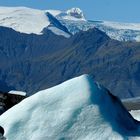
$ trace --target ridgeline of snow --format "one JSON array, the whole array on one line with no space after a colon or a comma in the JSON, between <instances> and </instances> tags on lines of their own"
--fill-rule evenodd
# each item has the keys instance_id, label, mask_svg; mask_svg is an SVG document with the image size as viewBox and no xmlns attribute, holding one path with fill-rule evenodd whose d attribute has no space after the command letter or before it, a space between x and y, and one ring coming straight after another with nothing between
<instances>
[{"instance_id":1,"label":"ridgeline of snow","mask_svg":"<svg viewBox=\"0 0 140 140\"><path fill-rule=\"evenodd\" d=\"M63 12L59 10L53 10L49 9L51 10L45 10L45 13L49 12L50 13L54 16L56 17L57 16Z\"/></svg>"},{"instance_id":2,"label":"ridgeline of snow","mask_svg":"<svg viewBox=\"0 0 140 140\"><path fill-rule=\"evenodd\" d=\"M26 96L26 92L18 91L10 90L12 91L10 91L7 93L18 95Z\"/></svg>"},{"instance_id":3,"label":"ridgeline of snow","mask_svg":"<svg viewBox=\"0 0 140 140\"><path fill-rule=\"evenodd\" d=\"M134 120L130 114L124 108L119 100L105 89L98 84L94 83L91 77L87 75L85 75L72 79L52 88L45 90L41 91L30 97L24 100L3 114L0 118L0 124L5 130L5 137L9 140L58 140L62 139L69 140L102 140L106 139L109 140L136 139L140 139L140 127L138 122Z\"/></svg>"},{"instance_id":4,"label":"ridgeline of snow","mask_svg":"<svg viewBox=\"0 0 140 140\"><path fill-rule=\"evenodd\" d=\"M31 33L33 33L40 34L43 29L43 28L47 27L50 23L48 18L44 13L44 11L34 9L23 7L0 7L0 26L10 27L11 28L17 31L30 34Z\"/></svg>"},{"instance_id":5,"label":"ridgeline of snow","mask_svg":"<svg viewBox=\"0 0 140 140\"><path fill-rule=\"evenodd\" d=\"M26 33L28 34L33 33L37 34L41 34L44 28L48 27L50 25L50 21L46 14L46 12L48 12L55 16L61 15L61 18L70 19L76 20L78 17L78 21L80 18L77 16L77 18L72 15L66 13L58 10L39 10L23 7L0 7L0 26L8 27L20 32ZM58 28L58 30L54 29L56 30L52 31L58 35L59 35L60 32ZM76 17L76 13L78 15L75 10L75 15ZM66 35L63 32L64 36ZM61 36L62 34L62 33L60 34ZM78 13L81 14L83 13ZM77 12L79 12L78 10Z\"/></svg>"},{"instance_id":6,"label":"ridgeline of snow","mask_svg":"<svg viewBox=\"0 0 140 140\"><path fill-rule=\"evenodd\" d=\"M39 10L23 7L0 7L0 26L8 27L20 32L29 34L33 33L38 34L42 34L43 29L47 27L51 24L49 17L46 14L47 11ZM67 38L71 36L69 35L62 30L56 27L52 28L51 27L51 31L56 34L58 35L62 35ZM61 11L53 10L48 10L48 12L51 12L54 16L61 13L59 12Z\"/></svg>"}]
</instances>

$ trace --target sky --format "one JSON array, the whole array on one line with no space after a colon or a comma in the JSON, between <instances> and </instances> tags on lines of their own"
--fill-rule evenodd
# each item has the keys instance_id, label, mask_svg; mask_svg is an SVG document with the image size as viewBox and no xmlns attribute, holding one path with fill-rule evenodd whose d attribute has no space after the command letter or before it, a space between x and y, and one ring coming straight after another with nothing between
<instances>
[{"instance_id":1,"label":"sky","mask_svg":"<svg viewBox=\"0 0 140 140\"><path fill-rule=\"evenodd\" d=\"M140 23L140 0L0 0L0 6L24 6L33 8L38 9L51 9L66 10L73 7L78 7L82 9L85 15L86 19L93 20L106 20L110 21L127 22L135 22Z\"/></svg>"}]
</instances>

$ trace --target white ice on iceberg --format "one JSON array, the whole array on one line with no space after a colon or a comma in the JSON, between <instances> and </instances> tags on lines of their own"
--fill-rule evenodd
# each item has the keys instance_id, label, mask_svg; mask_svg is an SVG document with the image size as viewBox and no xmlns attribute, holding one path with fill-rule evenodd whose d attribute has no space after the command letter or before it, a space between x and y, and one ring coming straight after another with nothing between
<instances>
[{"instance_id":1,"label":"white ice on iceberg","mask_svg":"<svg viewBox=\"0 0 140 140\"><path fill-rule=\"evenodd\" d=\"M86 75L82 75L82 76L72 79L52 88L45 90L39 92L28 98L27 98L3 114L0 118L0 124L5 130L5 137L9 140L71 140L109 140L140 139L140 129L138 125L139 123L133 119L131 115L125 110L120 101L107 90L98 84L95 83L90 76Z\"/></svg>"},{"instance_id":2,"label":"white ice on iceberg","mask_svg":"<svg viewBox=\"0 0 140 140\"><path fill-rule=\"evenodd\" d=\"M140 121L140 110L134 110L130 111L131 115L136 119Z\"/></svg>"},{"instance_id":3,"label":"white ice on iceberg","mask_svg":"<svg viewBox=\"0 0 140 140\"><path fill-rule=\"evenodd\" d=\"M18 95L26 96L26 92L18 91L12 90L7 93Z\"/></svg>"}]
</instances>

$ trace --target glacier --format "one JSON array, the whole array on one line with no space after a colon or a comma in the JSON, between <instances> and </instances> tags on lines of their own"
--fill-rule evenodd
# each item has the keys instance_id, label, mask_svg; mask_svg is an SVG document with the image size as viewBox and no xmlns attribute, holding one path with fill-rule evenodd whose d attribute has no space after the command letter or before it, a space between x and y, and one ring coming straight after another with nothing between
<instances>
[{"instance_id":1,"label":"glacier","mask_svg":"<svg viewBox=\"0 0 140 140\"><path fill-rule=\"evenodd\" d=\"M125 139L134 140L140 140L140 122L134 119L127 111L123 106L118 98L114 96L106 89L102 86L95 82L93 80L91 76L85 74L81 76L74 78L54 87L41 91L25 99L21 102L0 116L0 125L4 128L5 132L4 136L9 140L72 140L109 140L127 140ZM140 114L138 115L139 112L137 112L137 119L140 119ZM131 113L135 116L136 113Z\"/></svg>"},{"instance_id":2,"label":"glacier","mask_svg":"<svg viewBox=\"0 0 140 140\"><path fill-rule=\"evenodd\" d=\"M140 40L140 23L124 23L108 21L98 21L90 20L86 19L84 14L82 10L78 8L72 8L66 11L56 10L40 10L24 7L0 7L0 26L8 27L13 29L16 31L23 33L32 34L30 33L38 34L40 35L44 29L48 27L51 23L49 18L46 13L50 13L53 16L72 34L74 34L82 30L85 31L95 27L106 33L110 38L121 41L134 41L139 42ZM66 37L70 37L71 36L62 30L60 32L60 29L55 27L51 27L50 30L58 35L61 35Z\"/></svg>"}]
</instances>

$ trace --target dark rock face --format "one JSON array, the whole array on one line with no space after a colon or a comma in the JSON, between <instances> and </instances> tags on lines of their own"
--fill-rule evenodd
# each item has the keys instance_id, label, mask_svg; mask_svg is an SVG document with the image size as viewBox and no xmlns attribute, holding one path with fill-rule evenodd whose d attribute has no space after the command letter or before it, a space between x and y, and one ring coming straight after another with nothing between
<instances>
[{"instance_id":1,"label":"dark rock face","mask_svg":"<svg viewBox=\"0 0 140 140\"><path fill-rule=\"evenodd\" d=\"M26 97L24 96L11 94L5 93L0 92L0 115L5 112L5 111L9 109L21 101Z\"/></svg>"},{"instance_id":2,"label":"dark rock face","mask_svg":"<svg viewBox=\"0 0 140 140\"><path fill-rule=\"evenodd\" d=\"M24 96L11 94L5 93L0 92L0 116L2 114L9 109L21 101L27 97ZM6 138L2 135L4 135L4 131L3 127L0 126L0 140L6 140Z\"/></svg>"},{"instance_id":3,"label":"dark rock face","mask_svg":"<svg viewBox=\"0 0 140 140\"><path fill-rule=\"evenodd\" d=\"M0 125L0 132L3 136L4 134L4 130Z\"/></svg>"},{"instance_id":4,"label":"dark rock face","mask_svg":"<svg viewBox=\"0 0 140 140\"><path fill-rule=\"evenodd\" d=\"M50 31L45 30L46 34L40 35L19 33L11 29L2 27L0 29L0 81L6 82L7 87L13 87L13 89L27 92L29 96L42 89L45 89L58 84L64 81L79 75L86 73L92 75L95 81L97 81L109 89L115 95L121 98L133 97L140 96L140 64L139 60L140 56L140 43L132 42L121 42L110 39L105 33L95 28L85 32L82 31L68 39L61 36L57 36Z\"/></svg>"},{"instance_id":5,"label":"dark rock face","mask_svg":"<svg viewBox=\"0 0 140 140\"><path fill-rule=\"evenodd\" d=\"M5 140L7 139L3 136L2 135L0 132L0 140Z\"/></svg>"},{"instance_id":6,"label":"dark rock face","mask_svg":"<svg viewBox=\"0 0 140 140\"><path fill-rule=\"evenodd\" d=\"M4 131L3 127L0 126L0 140L6 140L3 135L4 135Z\"/></svg>"},{"instance_id":7,"label":"dark rock face","mask_svg":"<svg viewBox=\"0 0 140 140\"><path fill-rule=\"evenodd\" d=\"M57 20L53 15L52 17L52 13L51 15L48 11L46 14L49 19L49 20L51 24L46 28L51 27L56 27L61 30L69 34L70 36L71 34L66 27L59 22L59 20ZM41 32L46 33L45 30L45 29Z\"/></svg>"}]
</instances>

